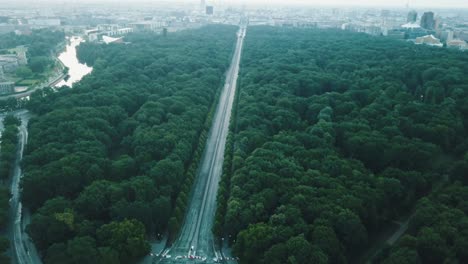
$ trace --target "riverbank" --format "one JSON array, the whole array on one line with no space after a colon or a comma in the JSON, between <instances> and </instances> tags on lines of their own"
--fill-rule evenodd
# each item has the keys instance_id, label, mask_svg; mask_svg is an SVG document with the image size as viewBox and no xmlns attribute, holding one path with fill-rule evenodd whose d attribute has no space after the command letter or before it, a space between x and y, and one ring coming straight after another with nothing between
<instances>
[{"instance_id":1,"label":"riverbank","mask_svg":"<svg viewBox=\"0 0 468 264\"><path fill-rule=\"evenodd\" d=\"M29 96L36 91L47 87L58 88L65 85L71 87L76 82L82 79L86 75L92 72L92 67L79 63L76 52L76 48L80 43L85 41L80 37L73 36L67 38L65 46L60 53L53 58L58 68L54 69L54 73L45 81L37 85L22 92L6 95L1 95L0 100L11 98L21 99ZM63 73L65 68L68 68L68 74ZM70 77L65 81L67 74Z\"/></svg>"}]
</instances>

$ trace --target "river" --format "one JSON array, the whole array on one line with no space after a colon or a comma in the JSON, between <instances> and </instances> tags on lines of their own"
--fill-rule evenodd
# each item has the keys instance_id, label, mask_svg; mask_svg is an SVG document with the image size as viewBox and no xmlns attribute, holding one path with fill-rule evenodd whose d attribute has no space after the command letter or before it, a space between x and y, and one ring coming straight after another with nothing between
<instances>
[{"instance_id":1,"label":"river","mask_svg":"<svg viewBox=\"0 0 468 264\"><path fill-rule=\"evenodd\" d=\"M58 58L65 66L69 68L69 77L67 80L63 80L57 83L54 87L60 87L64 85L71 87L76 82L82 79L86 75L92 71L93 68L79 62L77 56L76 52L76 48L80 43L85 41L79 37L71 37L65 51L60 54Z\"/></svg>"}]
</instances>

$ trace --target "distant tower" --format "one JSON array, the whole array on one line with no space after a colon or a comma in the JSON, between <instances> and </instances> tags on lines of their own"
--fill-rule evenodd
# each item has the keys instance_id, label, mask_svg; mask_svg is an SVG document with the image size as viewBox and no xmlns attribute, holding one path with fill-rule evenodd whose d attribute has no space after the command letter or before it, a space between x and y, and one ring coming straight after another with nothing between
<instances>
[{"instance_id":1,"label":"distant tower","mask_svg":"<svg viewBox=\"0 0 468 264\"><path fill-rule=\"evenodd\" d=\"M414 10L412 11L410 11L407 16L407 22L410 23L415 23L417 20L417 15L418 15L416 11Z\"/></svg>"},{"instance_id":2,"label":"distant tower","mask_svg":"<svg viewBox=\"0 0 468 264\"><path fill-rule=\"evenodd\" d=\"M201 10L205 10L206 5L206 1L205 0L201 0L200 5Z\"/></svg>"},{"instance_id":3,"label":"distant tower","mask_svg":"<svg viewBox=\"0 0 468 264\"><path fill-rule=\"evenodd\" d=\"M441 26L441 22L442 22L440 17L439 16L435 18L434 21L434 30L438 31L439 30Z\"/></svg>"},{"instance_id":4,"label":"distant tower","mask_svg":"<svg viewBox=\"0 0 468 264\"><path fill-rule=\"evenodd\" d=\"M209 15L213 15L214 13L214 7L212 6L206 6L206 14Z\"/></svg>"},{"instance_id":5,"label":"distant tower","mask_svg":"<svg viewBox=\"0 0 468 264\"><path fill-rule=\"evenodd\" d=\"M435 26L434 12L425 12L422 17L421 20L421 27L428 30L434 30Z\"/></svg>"},{"instance_id":6,"label":"distant tower","mask_svg":"<svg viewBox=\"0 0 468 264\"><path fill-rule=\"evenodd\" d=\"M448 30L447 38L447 42L452 41L454 38L454 31L450 30L449 32Z\"/></svg>"}]
</instances>

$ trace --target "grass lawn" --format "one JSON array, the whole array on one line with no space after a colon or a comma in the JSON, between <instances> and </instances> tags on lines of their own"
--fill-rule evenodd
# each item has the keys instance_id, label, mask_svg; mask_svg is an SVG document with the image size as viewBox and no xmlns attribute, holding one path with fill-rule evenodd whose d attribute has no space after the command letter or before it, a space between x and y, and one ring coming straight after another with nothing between
<instances>
[{"instance_id":1,"label":"grass lawn","mask_svg":"<svg viewBox=\"0 0 468 264\"><path fill-rule=\"evenodd\" d=\"M17 84L15 85L22 86L31 86L41 81L37 79L24 79L15 83Z\"/></svg>"}]
</instances>

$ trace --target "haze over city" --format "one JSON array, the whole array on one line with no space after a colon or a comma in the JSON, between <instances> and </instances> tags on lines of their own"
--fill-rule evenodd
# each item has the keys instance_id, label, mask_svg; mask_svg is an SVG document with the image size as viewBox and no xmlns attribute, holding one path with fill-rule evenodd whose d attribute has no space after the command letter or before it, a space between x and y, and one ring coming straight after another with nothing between
<instances>
[{"instance_id":1,"label":"haze over city","mask_svg":"<svg viewBox=\"0 0 468 264\"><path fill-rule=\"evenodd\" d=\"M408 6L418 8L428 7L451 8L468 8L468 4L467 1L461 0L409 0L411 1L403 0L388 1L384 0L357 0L353 1L343 0L331 0L327 1L319 0L287 0L289 1L280 0L207 0L207 4L220 5L236 5L269 6L295 6L299 5L306 6L335 6L339 7L348 6L375 6L388 7L404 7ZM118 1L110 0L36 0L17 0L13 1L4 0L0 0L0 3L9 4L25 4L30 3L34 5L49 4L79 4L88 3L95 4L102 3L119 5L122 4L163 4L169 6L172 4L188 4L199 3L195 0L177 0L173 1L163 0L122 0Z\"/></svg>"}]
</instances>

